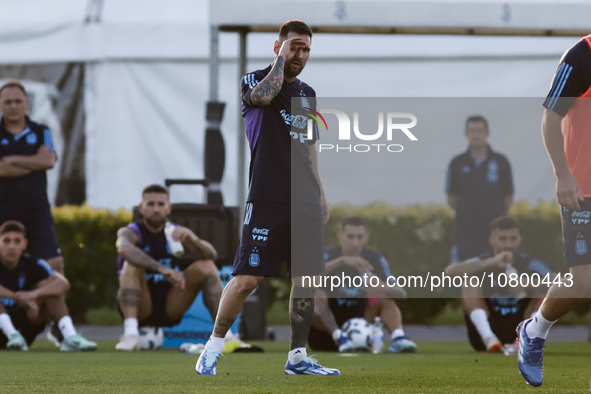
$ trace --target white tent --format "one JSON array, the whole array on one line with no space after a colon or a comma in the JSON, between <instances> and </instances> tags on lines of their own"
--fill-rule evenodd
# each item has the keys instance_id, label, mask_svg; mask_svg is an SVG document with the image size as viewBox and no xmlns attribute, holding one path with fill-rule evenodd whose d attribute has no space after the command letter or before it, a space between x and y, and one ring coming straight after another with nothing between
<instances>
[{"instance_id":1,"label":"white tent","mask_svg":"<svg viewBox=\"0 0 591 394\"><path fill-rule=\"evenodd\" d=\"M205 0L107 0L103 2L72 0L0 0L0 65L47 64L82 62L86 64L85 84L86 144L86 200L92 207L127 208L138 202L140 189L150 182L162 182L164 178L202 178L206 102L210 96L210 15L209 2ZM486 37L394 35L349 35L319 34L314 36L312 57L301 77L325 97L352 96L454 96L541 97L545 95L560 54L577 39L573 37ZM238 60L239 40L235 34L222 32L219 36L220 58L218 100L228 103L221 128L226 142L227 159L222 188L227 205L243 204L236 196L239 165L243 175L246 170L237 159L239 134ZM262 31L274 29L284 21L283 0L266 13L261 1L234 2L227 12L239 10L251 27L261 17ZM441 176L441 183L425 182L429 188L414 194L402 192L386 200L395 204L443 201L442 185L445 169L435 163L428 170L431 178ZM248 70L265 67L272 59L272 47L276 33L253 33L248 35ZM536 154L534 162L511 151L512 144L503 145L493 139L494 146L511 156L514 166L527 165L548 171L549 163L543 155ZM518 179L517 196L532 201L552 198L552 185L546 190L518 186L529 181ZM200 201L202 197L193 190L175 189L172 193L173 200ZM460 133L449 141L449 156L462 150L465 144ZM335 12L335 2L322 2L317 10L330 3L330 16ZM341 200L328 194L333 203ZM216 6L230 3L220 0ZM352 6L360 2L345 2Z\"/></svg>"}]
</instances>

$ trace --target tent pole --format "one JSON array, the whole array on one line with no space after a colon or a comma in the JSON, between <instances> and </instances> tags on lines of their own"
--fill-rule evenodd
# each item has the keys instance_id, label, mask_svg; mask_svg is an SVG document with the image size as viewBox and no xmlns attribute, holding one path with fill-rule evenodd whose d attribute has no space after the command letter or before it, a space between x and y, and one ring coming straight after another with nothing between
<instances>
[{"instance_id":1,"label":"tent pole","mask_svg":"<svg viewBox=\"0 0 591 394\"><path fill-rule=\"evenodd\" d=\"M246 141L245 124L242 118L241 111L241 96L239 91L238 120L238 145L237 192L237 205L240 209L242 212L246 200L245 190L246 184L245 170L246 166L246 156L245 158ZM239 33L239 49L238 80L246 74L247 60L247 36L248 32L242 29Z\"/></svg>"},{"instance_id":2,"label":"tent pole","mask_svg":"<svg viewBox=\"0 0 591 394\"><path fill-rule=\"evenodd\" d=\"M219 73L219 30L218 26L211 26L210 37L210 89L209 100L214 102L218 101Z\"/></svg>"}]
</instances>

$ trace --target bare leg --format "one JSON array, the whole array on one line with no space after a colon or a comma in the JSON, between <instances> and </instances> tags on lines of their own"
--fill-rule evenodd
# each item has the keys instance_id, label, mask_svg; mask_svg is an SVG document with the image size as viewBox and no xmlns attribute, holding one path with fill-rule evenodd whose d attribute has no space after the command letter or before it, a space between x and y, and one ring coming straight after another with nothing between
<instances>
[{"instance_id":1,"label":"bare leg","mask_svg":"<svg viewBox=\"0 0 591 394\"><path fill-rule=\"evenodd\" d=\"M215 321L222 291L222 287L217 268L212 260L200 260L191 264L184 272L185 284L185 288L174 287L169 291L167 299L166 310L169 317L174 321L180 319L190 307L201 290L203 289L203 297L204 303L212 317L213 321Z\"/></svg>"},{"instance_id":2,"label":"bare leg","mask_svg":"<svg viewBox=\"0 0 591 394\"><path fill-rule=\"evenodd\" d=\"M547 321L554 321L560 318L579 304L591 297L591 264L589 265L571 267L570 272L573 277L573 284L571 287L559 286L555 284L550 288L545 299L542 304L541 309L542 314Z\"/></svg>"},{"instance_id":3,"label":"bare leg","mask_svg":"<svg viewBox=\"0 0 591 394\"><path fill-rule=\"evenodd\" d=\"M463 304L464 312L469 316L471 312L477 309L483 309L486 313L488 317L490 314L483 297L482 290L479 288L467 287L463 287L462 290Z\"/></svg>"},{"instance_id":4,"label":"bare leg","mask_svg":"<svg viewBox=\"0 0 591 394\"><path fill-rule=\"evenodd\" d=\"M368 305L365 312L364 319L371 323L375 320L375 317L379 316L385 327L390 333L397 329L402 328L402 318L400 310L394 299L384 298L380 298L378 304Z\"/></svg>"},{"instance_id":5,"label":"bare leg","mask_svg":"<svg viewBox=\"0 0 591 394\"><path fill-rule=\"evenodd\" d=\"M308 338L309 332L312 322L315 306L314 300L316 289L300 287L302 277L292 278L292 289L290 297L290 310L291 332L291 350L299 348L305 347Z\"/></svg>"},{"instance_id":6,"label":"bare leg","mask_svg":"<svg viewBox=\"0 0 591 394\"><path fill-rule=\"evenodd\" d=\"M147 286L144 269L137 267L125 262L119 279L120 285L118 294L119 304L125 318L136 318L140 321L148 317L151 313L152 307L150 295Z\"/></svg>"},{"instance_id":7,"label":"bare leg","mask_svg":"<svg viewBox=\"0 0 591 394\"><path fill-rule=\"evenodd\" d=\"M215 322L213 334L214 337L223 338L231 327L242 308L247 297L259 284L263 278L262 276L241 275L236 275L225 287L221 295L220 304Z\"/></svg>"},{"instance_id":8,"label":"bare leg","mask_svg":"<svg viewBox=\"0 0 591 394\"><path fill-rule=\"evenodd\" d=\"M332 335L333 332L339 328L337 324L333 313L329 308L328 300L326 297L326 293L322 290L317 290L315 297L315 302L313 316L312 321L312 325L314 328Z\"/></svg>"}]
</instances>

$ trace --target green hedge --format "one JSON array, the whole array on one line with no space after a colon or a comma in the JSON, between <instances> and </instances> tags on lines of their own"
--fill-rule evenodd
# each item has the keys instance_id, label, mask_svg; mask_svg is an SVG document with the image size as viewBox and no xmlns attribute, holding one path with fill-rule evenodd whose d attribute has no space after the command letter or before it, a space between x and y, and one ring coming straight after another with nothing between
<instances>
[{"instance_id":1,"label":"green hedge","mask_svg":"<svg viewBox=\"0 0 591 394\"><path fill-rule=\"evenodd\" d=\"M369 246L381 252L386 258L394 275L406 275L411 273L442 272L449 262L453 213L448 207L436 205L393 207L383 203L378 203L363 207L340 205L332 207L330 220L326 227L326 245L337 245L336 234L344 217L355 214L366 218L371 234ZM65 260L66 274L72 286L67 299L72 315L79 321L84 321L85 312L90 308L113 307L118 284L117 278L115 241L117 229L130 222L132 214L128 211L95 210L85 207L68 207L53 208L56 230ZM560 212L557 203L540 203L534 206L520 201L512 207L511 214L521 222L522 250L543 261L554 270L563 272ZM406 322L427 323L443 310L447 304L460 305L457 299L410 299L400 304ZM271 280L271 301L289 297L289 280Z\"/></svg>"},{"instance_id":2,"label":"green hedge","mask_svg":"<svg viewBox=\"0 0 591 394\"><path fill-rule=\"evenodd\" d=\"M65 263L65 274L71 285L71 289L68 293L67 300L71 316L78 322L85 322L85 312L90 308L107 307L114 307L114 301L118 286L117 269L116 235L119 228L128 224L131 220L131 212L122 210L115 212L104 210L95 210L87 206L65 206L52 209L56 232L62 251Z\"/></svg>"}]
</instances>

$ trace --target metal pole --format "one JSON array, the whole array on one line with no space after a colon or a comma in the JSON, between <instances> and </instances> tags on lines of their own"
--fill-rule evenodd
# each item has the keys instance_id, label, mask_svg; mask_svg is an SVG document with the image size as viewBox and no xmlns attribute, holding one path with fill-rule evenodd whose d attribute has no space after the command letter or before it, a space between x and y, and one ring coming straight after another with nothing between
<instances>
[{"instance_id":1,"label":"metal pole","mask_svg":"<svg viewBox=\"0 0 591 394\"><path fill-rule=\"evenodd\" d=\"M238 98L239 96L238 127L238 139L237 182L237 206L240 207L242 217L246 196L245 190L246 186L246 178L245 174L246 162L246 157L245 153L246 145L246 139L245 124L241 114L241 96L239 91ZM239 47L238 82L246 74L247 58L247 31L242 29L239 33Z\"/></svg>"},{"instance_id":2,"label":"metal pole","mask_svg":"<svg viewBox=\"0 0 591 394\"><path fill-rule=\"evenodd\" d=\"M209 100L214 102L218 101L219 75L219 30L217 26L211 26L210 37L210 89Z\"/></svg>"}]
</instances>

